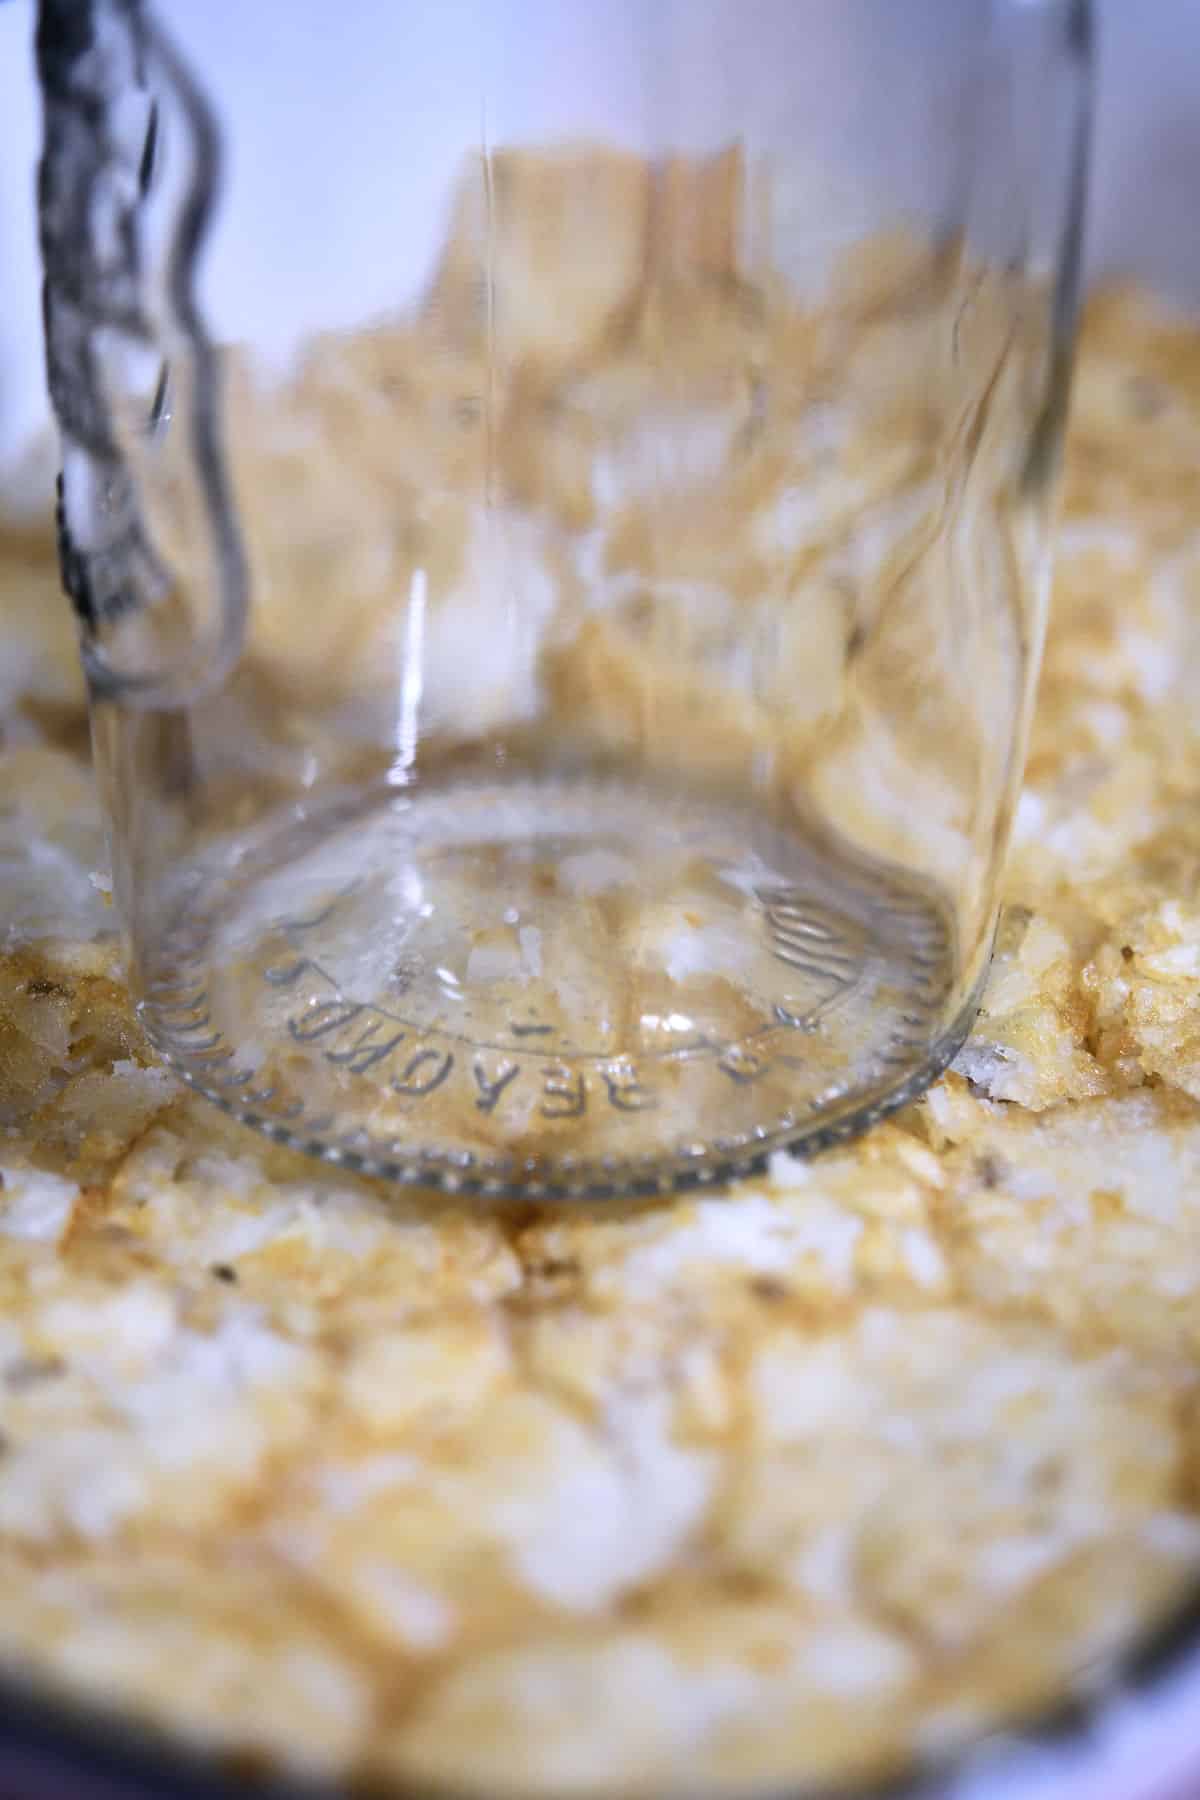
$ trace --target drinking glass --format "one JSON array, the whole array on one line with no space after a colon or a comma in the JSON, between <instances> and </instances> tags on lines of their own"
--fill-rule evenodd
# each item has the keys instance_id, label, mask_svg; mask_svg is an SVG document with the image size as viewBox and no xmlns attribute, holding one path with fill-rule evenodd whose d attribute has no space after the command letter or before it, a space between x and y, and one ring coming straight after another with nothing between
<instances>
[{"instance_id":1,"label":"drinking glass","mask_svg":"<svg viewBox=\"0 0 1200 1800\"><path fill-rule=\"evenodd\" d=\"M59 529L65 584L77 609L132 980L151 1043L198 1090L272 1136L368 1173L492 1194L608 1196L714 1181L778 1149L819 1147L914 1096L947 1064L971 1024L989 951L1043 635L1048 520L1071 352L1088 129L1089 10L1082 0L450 0L435 7L158 6L128 0L42 0L37 45L45 128L39 195L49 381L63 441Z\"/></svg>"}]
</instances>

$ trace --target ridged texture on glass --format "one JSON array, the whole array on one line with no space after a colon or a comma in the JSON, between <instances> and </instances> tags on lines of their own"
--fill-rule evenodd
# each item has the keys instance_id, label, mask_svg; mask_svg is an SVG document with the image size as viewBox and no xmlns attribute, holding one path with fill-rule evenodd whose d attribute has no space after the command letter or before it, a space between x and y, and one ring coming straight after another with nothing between
<instances>
[{"instance_id":1,"label":"ridged texture on glass","mask_svg":"<svg viewBox=\"0 0 1200 1800\"><path fill-rule=\"evenodd\" d=\"M48 383L62 434L63 470L59 485L58 528L64 584L80 619L88 674L97 693L159 701L219 672L238 648L245 595L241 556L222 469L214 358L195 305L192 284L217 193L219 134L197 87L137 0L43 0L35 43L44 110L44 146L38 177ZM191 541L190 561L173 557L150 521L159 440L174 423L177 512ZM169 179L159 180L163 134L171 135Z\"/></svg>"}]
</instances>

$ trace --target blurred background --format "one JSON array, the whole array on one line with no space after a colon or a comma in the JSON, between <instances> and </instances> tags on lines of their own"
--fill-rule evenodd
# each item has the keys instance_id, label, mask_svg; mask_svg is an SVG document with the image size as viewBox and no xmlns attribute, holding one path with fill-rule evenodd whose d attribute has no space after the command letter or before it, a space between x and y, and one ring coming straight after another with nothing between
<instances>
[{"instance_id":1,"label":"blurred background","mask_svg":"<svg viewBox=\"0 0 1200 1800\"><path fill-rule=\"evenodd\" d=\"M414 74L420 69L420 12L383 0L360 0L335 34L325 0L289 0L289 4L247 6L226 0L161 0L158 10L203 71L235 103L240 121L254 110L237 102L267 60L298 96L295 152L309 163L313 229L345 242L380 230L381 171L391 200L407 184L415 197L421 171L399 172L387 164L387 122L406 71L414 71L412 104L446 115L457 97L421 93ZM1101 31L1098 125L1090 241L1091 273L1130 270L1177 300L1200 299L1200 236L1194 216L1200 153L1200 4L1188 0L1097 0ZM29 50L35 0L9 0L0 12L0 474L45 421L33 200L38 117ZM621 53L620 13L640 0L613 0L598 10L595 44L555 32L552 0L534 59L520 46L521 75L576 134L600 131L607 120L605 95L621 85L611 64ZM220 258L254 259L261 273L260 305L275 310L304 304L273 245L227 232L215 255L214 284L220 289ZM872 58L928 55L935 47L910 42L913 11L899 4L873 9L871 16L892 39L870 45ZM323 97L353 91L360 130L353 141L332 129L322 133ZM361 260L331 253L325 263L329 282L362 277ZM237 149L239 192L256 181L253 144L240 135ZM243 217L268 217L264 196L249 194ZM383 271L387 293L394 296L392 271ZM329 316L329 297L322 295L319 316ZM508 79L513 51L502 46ZM39 471L25 475L36 489Z\"/></svg>"}]
</instances>

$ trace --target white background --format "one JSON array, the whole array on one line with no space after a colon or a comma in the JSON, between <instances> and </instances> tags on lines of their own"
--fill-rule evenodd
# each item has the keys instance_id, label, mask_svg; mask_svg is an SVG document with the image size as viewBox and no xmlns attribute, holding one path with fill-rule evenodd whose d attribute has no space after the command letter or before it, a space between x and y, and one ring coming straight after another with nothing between
<instances>
[{"instance_id":1,"label":"white background","mask_svg":"<svg viewBox=\"0 0 1200 1800\"><path fill-rule=\"evenodd\" d=\"M339 284L360 286L373 261L360 248L396 229L393 198L380 207L380 170L408 200L402 237L420 237L418 196L444 145L465 134L455 112L467 103L449 80L445 46L462 18L461 40L502 69L500 88L528 113L531 98L548 131L579 135L611 124L610 97L633 86L622 47L632 41L626 14L645 36L646 20L675 6L707 10L714 0L598 0L588 9L530 0L515 8L463 0L341 0L161 0L158 9L236 120L238 217L227 223L216 255L254 268L253 283L240 276L239 305L256 295L263 315L279 308L281 295L311 291L314 241L329 244L318 265L326 291L313 305L337 309ZM1090 238L1092 270L1133 267L1172 295L1200 300L1200 0L1098 0L1101 21L1099 118ZM32 191L38 124L29 45L34 0L0 2L0 467L44 420ZM271 219L281 157L272 139L264 156L254 155L253 125L277 134L280 122L255 104L259 91L295 95L287 154L294 192L305 193L305 233L289 218L272 238L243 223ZM933 45L910 39L916 8L894 0L871 14L895 24L894 41L871 45L872 56L928 56ZM429 148L412 171L395 169L395 107L405 107L404 130ZM479 21L517 11L528 21L516 43L498 27L481 47ZM803 107L819 104L820 94L795 93L804 73L779 72ZM488 122L493 142L505 136L503 118ZM722 6L721 17L754 10ZM584 42L580 14L592 21Z\"/></svg>"}]
</instances>

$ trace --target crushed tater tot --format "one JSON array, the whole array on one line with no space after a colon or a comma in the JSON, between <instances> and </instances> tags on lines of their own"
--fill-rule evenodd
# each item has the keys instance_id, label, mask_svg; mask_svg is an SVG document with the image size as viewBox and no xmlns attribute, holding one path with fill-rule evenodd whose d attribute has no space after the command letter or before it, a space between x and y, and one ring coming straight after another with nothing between
<instances>
[{"instance_id":1,"label":"crushed tater tot","mask_svg":"<svg viewBox=\"0 0 1200 1800\"><path fill-rule=\"evenodd\" d=\"M784 1154L726 1191L594 1212L561 1206L498 1214L349 1177L258 1139L198 1102L152 1063L122 986L96 801L86 781L81 700L51 588L50 531L0 540L0 591L28 597L11 632L18 672L0 765L0 853L6 872L0 1025L0 1661L55 1691L142 1719L204 1749L322 1775L552 1794L669 1794L702 1772L739 1793L872 1776L1050 1705L1156 1622L1200 1577L1200 740L1194 702L1200 587L1200 330L1117 290L1092 302L1080 362L1055 604L996 957L978 1026L953 1069L899 1119L810 1164ZM447 484L486 459L476 400L435 360L421 389L378 389L392 347L378 340L312 353L309 414L343 420L371 400L426 432L412 471L379 468L371 435L305 548L317 576L336 566L371 481L406 480L440 458ZM266 593L256 628L301 685L336 670L350 688L371 661L376 596L420 555L449 595L475 579L436 493L387 563L343 566L354 603L288 640L286 595ZM603 732L639 708L639 610L632 590L582 631L579 658L551 656L550 681ZM721 158L665 182L669 239L726 277L735 231L696 203L695 181L730 182ZM469 347L478 326L467 253L448 256L429 304L443 341ZM574 620L581 601L548 524L510 547ZM589 332L625 319L637 263L633 233L594 292ZM646 201L635 169L617 158L594 176L595 207L638 223ZM683 586L663 655L736 628ZM531 318L520 288L545 245L507 237L497 307ZM833 581L815 664L832 706L848 619ZM303 497L302 437L259 396L270 455ZM531 671L516 658L469 690L483 717L520 700ZM595 493L569 458L553 503L577 526L591 517ZM879 400L881 433L921 411L910 369ZM671 698L671 733L706 706L701 660ZM897 246L876 267L879 306L917 276ZM708 733L754 734L751 702L730 695ZM545 320L547 369L579 351L564 317ZM639 447L613 439L607 478L634 480ZM541 484L528 455L514 450L497 479ZM740 337L721 404L749 393ZM516 159L501 169L500 200L537 174ZM679 541L660 557L703 562L704 544ZM956 818L929 805L952 861ZM800 499L762 526L799 530ZM817 337L795 349L820 367Z\"/></svg>"}]
</instances>

